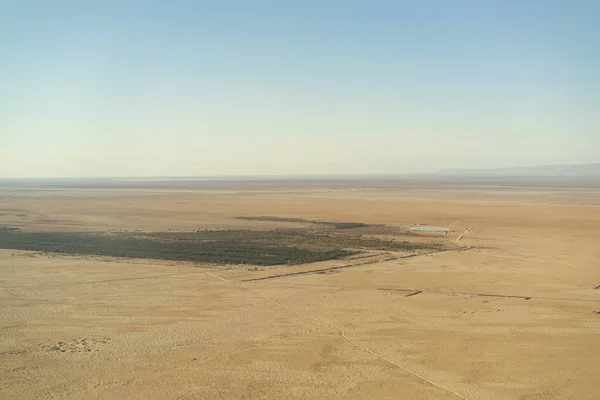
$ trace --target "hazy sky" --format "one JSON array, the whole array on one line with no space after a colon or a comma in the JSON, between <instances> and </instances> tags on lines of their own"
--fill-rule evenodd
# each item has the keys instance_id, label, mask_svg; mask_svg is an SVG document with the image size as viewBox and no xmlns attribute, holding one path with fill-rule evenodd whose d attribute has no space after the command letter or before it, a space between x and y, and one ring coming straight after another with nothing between
<instances>
[{"instance_id":1,"label":"hazy sky","mask_svg":"<svg viewBox=\"0 0 600 400\"><path fill-rule=\"evenodd\" d=\"M0 177L97 176L394 173L428 172L443 168L482 168L539 164L600 162L600 1L545 0L339 1L223 1L52 1L0 0Z\"/></svg>"}]
</instances>

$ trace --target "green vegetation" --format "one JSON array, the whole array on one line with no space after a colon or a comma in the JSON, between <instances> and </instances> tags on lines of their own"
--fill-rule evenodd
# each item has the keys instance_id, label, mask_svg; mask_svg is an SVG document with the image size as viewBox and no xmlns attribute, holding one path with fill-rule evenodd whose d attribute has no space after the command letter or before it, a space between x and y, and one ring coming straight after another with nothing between
<instances>
[{"instance_id":1,"label":"green vegetation","mask_svg":"<svg viewBox=\"0 0 600 400\"><path fill-rule=\"evenodd\" d=\"M353 252L341 249L314 251L302 248L256 242L244 242L229 239L208 241L188 240L177 240L163 241L147 238L131 237L119 235L115 236L81 233L48 233L0 232L0 248L79 254L140 258L180 260L212 263L231 264L252 264L261 265L300 264L340 258L353 254Z\"/></svg>"},{"instance_id":2,"label":"green vegetation","mask_svg":"<svg viewBox=\"0 0 600 400\"><path fill-rule=\"evenodd\" d=\"M368 227L371 225L367 224L354 222L315 222L317 223L330 225L334 227L336 229L348 229L361 228Z\"/></svg>"},{"instance_id":3,"label":"green vegetation","mask_svg":"<svg viewBox=\"0 0 600 400\"><path fill-rule=\"evenodd\" d=\"M410 251L431 248L433 246L403 242L367 237L357 234L351 234L346 232L326 231L317 231L306 229L278 229L276 230L209 230L193 232L164 232L144 233L144 237L162 240L203 242L222 241L229 241L239 243L253 243L265 246L288 246L313 249L328 250L344 249L361 250Z\"/></svg>"},{"instance_id":4,"label":"green vegetation","mask_svg":"<svg viewBox=\"0 0 600 400\"><path fill-rule=\"evenodd\" d=\"M12 229L0 229L0 248L79 254L125 257L193 261L206 263L272 265L310 263L320 261L338 259L365 251L414 251L440 247L381 239L360 235L357 231L305 228L299 229L256 230L208 230L192 232L125 232L105 234L98 233L24 232Z\"/></svg>"},{"instance_id":5,"label":"green vegetation","mask_svg":"<svg viewBox=\"0 0 600 400\"><path fill-rule=\"evenodd\" d=\"M268 216L259 216L255 217L249 216L241 216L239 217L235 217L236 219L247 220L265 221L280 222L305 223L324 225L330 226L336 229L349 229L369 227L369 224L354 222L336 222L322 221L310 220L299 218L288 218Z\"/></svg>"},{"instance_id":6,"label":"green vegetation","mask_svg":"<svg viewBox=\"0 0 600 400\"><path fill-rule=\"evenodd\" d=\"M0 232L15 231L19 231L20 229L16 227L0 226Z\"/></svg>"}]
</instances>

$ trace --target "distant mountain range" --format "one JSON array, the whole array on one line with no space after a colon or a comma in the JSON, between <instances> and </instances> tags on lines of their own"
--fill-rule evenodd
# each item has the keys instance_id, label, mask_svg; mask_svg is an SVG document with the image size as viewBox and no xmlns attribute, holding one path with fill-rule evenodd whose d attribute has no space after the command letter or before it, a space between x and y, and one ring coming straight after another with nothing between
<instances>
[{"instance_id":1,"label":"distant mountain range","mask_svg":"<svg viewBox=\"0 0 600 400\"><path fill-rule=\"evenodd\" d=\"M436 175L449 176L474 176L497 177L534 176L560 177L579 176L598 176L600 179L600 163L594 164L557 165L550 165L523 167L516 167L492 169L450 169L439 171Z\"/></svg>"}]
</instances>

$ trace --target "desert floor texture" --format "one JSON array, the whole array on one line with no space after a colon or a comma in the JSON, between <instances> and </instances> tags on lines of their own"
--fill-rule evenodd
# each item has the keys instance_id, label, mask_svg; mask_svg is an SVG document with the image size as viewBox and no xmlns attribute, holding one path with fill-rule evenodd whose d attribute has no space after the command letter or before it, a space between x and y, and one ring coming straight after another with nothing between
<instances>
[{"instance_id":1,"label":"desert floor texture","mask_svg":"<svg viewBox=\"0 0 600 400\"><path fill-rule=\"evenodd\" d=\"M336 261L286 267L214 266L182 262L50 254L0 248L0 399L559 399L600 399L600 189L592 187L531 187L502 185L354 184L290 184L140 187L0 187L0 224L32 231L186 230L212 228L272 229L295 224L233 219L237 216L274 216L406 226L421 224L450 227L451 234L431 233L435 240L454 242L458 250L335 270L254 281L243 281L276 274L326 268L341 263Z\"/></svg>"}]
</instances>

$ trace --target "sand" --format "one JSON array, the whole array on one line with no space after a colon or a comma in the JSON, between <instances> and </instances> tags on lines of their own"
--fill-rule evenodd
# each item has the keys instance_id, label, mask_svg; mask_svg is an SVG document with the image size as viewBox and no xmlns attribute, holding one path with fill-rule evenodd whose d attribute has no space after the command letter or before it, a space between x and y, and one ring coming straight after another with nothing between
<instances>
[{"instance_id":1,"label":"sand","mask_svg":"<svg viewBox=\"0 0 600 400\"><path fill-rule=\"evenodd\" d=\"M600 287L600 191L596 188L518 188L478 185L470 187L398 186L299 186L236 187L232 185L219 188L0 188L0 225L17 226L24 230L151 230L215 228L274 228L295 224L238 220L234 216L273 216L400 225L420 224L452 228L449 238L464 250L375 263L321 274L310 274L247 282L243 281L288 271L317 269L335 262L280 268L220 267L179 262L54 255L0 249L0 399L274 399L600 399ZM430 233L445 241L444 233Z\"/></svg>"}]
</instances>

